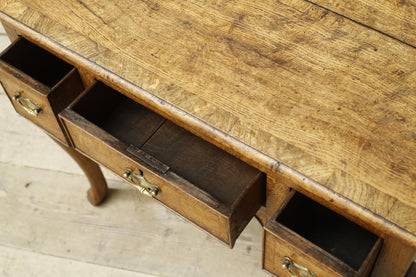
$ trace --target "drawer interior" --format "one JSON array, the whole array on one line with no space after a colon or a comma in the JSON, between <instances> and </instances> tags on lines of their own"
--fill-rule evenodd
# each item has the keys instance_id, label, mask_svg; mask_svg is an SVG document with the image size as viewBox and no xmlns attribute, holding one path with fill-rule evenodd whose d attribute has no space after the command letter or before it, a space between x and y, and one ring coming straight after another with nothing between
<instances>
[{"instance_id":1,"label":"drawer interior","mask_svg":"<svg viewBox=\"0 0 416 277\"><path fill-rule=\"evenodd\" d=\"M153 135L166 120L162 117L141 105L121 94L115 91L101 82L97 82L86 91L76 102L71 109L89 121L126 144L130 144L135 146L140 149L152 134Z\"/></svg>"},{"instance_id":2,"label":"drawer interior","mask_svg":"<svg viewBox=\"0 0 416 277\"><path fill-rule=\"evenodd\" d=\"M53 87L70 72L73 67L47 51L23 38L19 38L16 42L3 53L0 59L28 75L37 81L51 88Z\"/></svg>"},{"instance_id":3,"label":"drawer interior","mask_svg":"<svg viewBox=\"0 0 416 277\"><path fill-rule=\"evenodd\" d=\"M378 240L377 236L345 218L305 196L296 192L290 201L277 217L276 221L288 228L339 259L355 270L359 270L361 266Z\"/></svg>"},{"instance_id":4,"label":"drawer interior","mask_svg":"<svg viewBox=\"0 0 416 277\"><path fill-rule=\"evenodd\" d=\"M254 178L258 174L257 170L242 162L226 152L203 140L169 121L166 121L141 149L172 168L173 171L213 196L225 204L232 205L244 191L246 187Z\"/></svg>"},{"instance_id":5,"label":"drawer interior","mask_svg":"<svg viewBox=\"0 0 416 277\"><path fill-rule=\"evenodd\" d=\"M259 171L243 162L217 147L205 141L173 123L100 82L96 82L71 108L71 109L92 123L127 145L132 145L150 155L157 160L166 165L174 172L194 185L208 193L216 199L227 205L232 205L237 202L239 198L259 173Z\"/></svg>"}]
</instances>

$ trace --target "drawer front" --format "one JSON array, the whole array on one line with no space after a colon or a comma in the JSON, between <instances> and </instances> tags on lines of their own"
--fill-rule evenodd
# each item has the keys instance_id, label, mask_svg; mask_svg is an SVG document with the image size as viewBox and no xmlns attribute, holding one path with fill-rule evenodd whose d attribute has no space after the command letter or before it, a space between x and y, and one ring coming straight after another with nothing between
<instances>
[{"instance_id":1,"label":"drawer front","mask_svg":"<svg viewBox=\"0 0 416 277\"><path fill-rule=\"evenodd\" d=\"M42 87L37 85L35 81L27 81L27 79L18 73L11 73L12 70L7 70L7 65L0 61L0 81L4 89L16 111L23 116L49 132L61 141L66 142L66 139L60 127L53 111L49 104L47 96L49 92L46 87L42 93L35 89L37 87ZM37 108L37 112L33 111Z\"/></svg>"},{"instance_id":2,"label":"drawer front","mask_svg":"<svg viewBox=\"0 0 416 277\"><path fill-rule=\"evenodd\" d=\"M27 47L29 52L33 49L40 48L20 38L2 53L0 57L0 82L9 98L16 111L20 114L45 130L63 143L67 144L67 139L64 133L58 118L56 114L72 101L78 95L82 92L83 88L80 78L76 70L65 63L68 68L65 68L65 75L51 88L36 80L26 73L13 65L15 61L19 67L19 55L24 53ZM36 70L36 64L33 69L28 66L22 67L31 73ZM45 56L53 55L46 53L42 50ZM43 69L39 67L40 72Z\"/></svg>"},{"instance_id":3,"label":"drawer front","mask_svg":"<svg viewBox=\"0 0 416 277\"><path fill-rule=\"evenodd\" d=\"M296 210L294 205L287 207L285 203L279 210L274 218L265 225L263 235L263 269L279 277L301 276L316 277L349 276L360 277L369 276L371 270L382 244L382 240L339 215L334 215L332 211L317 214L316 217L306 214L312 220L306 224L301 222L305 220L301 215L297 216L293 211ZM316 203L309 207L310 199L303 201L306 197L300 196L299 206L303 211L308 210L316 212L327 209ZM340 229L345 229L350 233L341 235L332 228L331 224L338 225ZM321 229L311 225L323 223ZM321 217L328 217L328 220L315 220ZM284 209L291 209L290 213ZM287 216L294 217L288 220ZM349 237L340 243L345 237Z\"/></svg>"},{"instance_id":4,"label":"drawer front","mask_svg":"<svg viewBox=\"0 0 416 277\"><path fill-rule=\"evenodd\" d=\"M251 180L240 194L233 193L235 200L229 201L223 199L222 201L193 183L179 175L181 171L180 166L173 170L175 166L164 164L140 149L126 142L122 141L85 118L69 107L59 114L72 142L76 149L108 168L128 182L137 188L138 186L132 183L132 179L124 176L127 169L133 171L136 176L133 181L140 182L141 171L146 182L158 186L158 193L153 198L207 232L222 242L232 247L237 237L255 214L260 207L264 199L265 181L264 175L256 170ZM149 145L153 139L157 142L147 149L157 151L157 143L163 143L164 139L157 136L161 129L168 130L163 128L165 123L156 124L134 120L130 120L132 126L140 129L135 133L127 128L124 132L120 132L119 136L133 136L138 144ZM179 147L166 147L167 151L177 151L175 157L182 154L178 153ZM140 114L139 118L151 118L152 116ZM89 103L85 103L81 105L93 109ZM148 130L139 128L144 126L153 126ZM118 119L115 124L119 126L124 125ZM97 117L97 112L90 112L92 117ZM137 142L137 136L144 136L139 142ZM117 110L125 113L127 108ZM215 178L211 178L209 182L215 182ZM108 102L117 102L112 100Z\"/></svg>"},{"instance_id":5,"label":"drawer front","mask_svg":"<svg viewBox=\"0 0 416 277\"><path fill-rule=\"evenodd\" d=\"M278 226L269 226L264 230L263 239L264 245L263 262L263 266L265 270L279 277L291 277L289 270L297 276L303 276L294 268L283 266L287 264L286 257L290 258L290 260L308 270L303 270L303 272L311 271L309 277L336 277L357 276L348 267L344 266L331 256L318 249L312 244L298 236L297 236L279 224Z\"/></svg>"}]
</instances>

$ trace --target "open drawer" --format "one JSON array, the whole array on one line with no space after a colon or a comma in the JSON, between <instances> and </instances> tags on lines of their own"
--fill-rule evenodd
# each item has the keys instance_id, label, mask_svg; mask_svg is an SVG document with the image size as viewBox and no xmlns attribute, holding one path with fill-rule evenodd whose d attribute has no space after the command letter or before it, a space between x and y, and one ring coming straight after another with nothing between
<instances>
[{"instance_id":1,"label":"open drawer","mask_svg":"<svg viewBox=\"0 0 416 277\"><path fill-rule=\"evenodd\" d=\"M324 277L368 276L370 273L382 243L380 238L345 218L301 194L296 192L290 196L277 212L275 216L265 225L263 235L263 268L267 271L280 277L291 276Z\"/></svg>"},{"instance_id":2,"label":"open drawer","mask_svg":"<svg viewBox=\"0 0 416 277\"><path fill-rule=\"evenodd\" d=\"M265 187L265 178L264 174L222 150L210 144L100 82L96 83L88 89L68 108L63 111L60 115L76 149L113 171L145 194L152 197L225 243L232 247L237 237L255 214L264 201Z\"/></svg>"},{"instance_id":3,"label":"open drawer","mask_svg":"<svg viewBox=\"0 0 416 277\"><path fill-rule=\"evenodd\" d=\"M65 144L67 144L67 140L58 119L58 114L61 110L69 105L83 90L83 86L77 71L74 67L58 58L45 50L23 38L19 38L0 55L0 80L3 87L17 112L44 129Z\"/></svg>"}]
</instances>

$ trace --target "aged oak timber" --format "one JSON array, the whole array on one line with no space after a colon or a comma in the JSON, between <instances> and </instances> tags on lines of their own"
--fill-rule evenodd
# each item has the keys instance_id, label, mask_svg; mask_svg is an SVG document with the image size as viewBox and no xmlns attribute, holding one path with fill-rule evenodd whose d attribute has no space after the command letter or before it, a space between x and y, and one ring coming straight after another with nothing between
<instances>
[{"instance_id":1,"label":"aged oak timber","mask_svg":"<svg viewBox=\"0 0 416 277\"><path fill-rule=\"evenodd\" d=\"M6 25L9 36L14 39L20 35L75 67L78 71L84 86L89 87L97 80L192 134L232 155L267 176L265 186L253 181L236 201L251 202L248 190L253 189L256 210L260 201L258 188L264 189L265 198L256 217L264 224L269 222L288 194L297 191L386 240L375 266L378 276L404 276L416 249L416 41L415 33L416 15L415 1L388 1L356 0L348 2L311 0L222 1L90 0L0 0L0 20ZM80 142L99 138L123 155L128 150L116 148L123 144L100 132L79 133L72 131L86 126L73 126L62 130L68 138L77 135ZM253 212L241 204L234 204L230 206L243 214L243 218L230 218L244 223ZM72 124L68 118L84 124L84 118L76 118L70 109L60 113L66 124ZM204 205L211 207L210 196L201 192L181 199L205 199ZM231 246L242 223L236 230L224 231L223 237L230 237ZM101 99L97 96L94 109L106 111ZM138 130L119 129L122 136ZM171 151L165 157L174 157ZM370 274L368 265L364 274Z\"/></svg>"},{"instance_id":2,"label":"aged oak timber","mask_svg":"<svg viewBox=\"0 0 416 277\"><path fill-rule=\"evenodd\" d=\"M315 0L310 1L353 20L358 23L363 24L380 32L395 38L416 47L416 1L412 0L399 1L381 0L359 0L341 1L333 0L329 1Z\"/></svg>"}]
</instances>

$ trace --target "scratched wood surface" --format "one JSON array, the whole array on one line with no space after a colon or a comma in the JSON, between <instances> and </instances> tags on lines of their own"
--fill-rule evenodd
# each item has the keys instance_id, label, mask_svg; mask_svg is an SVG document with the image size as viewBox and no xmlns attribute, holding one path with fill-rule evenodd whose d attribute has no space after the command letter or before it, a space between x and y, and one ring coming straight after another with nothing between
<instances>
[{"instance_id":1,"label":"scratched wood surface","mask_svg":"<svg viewBox=\"0 0 416 277\"><path fill-rule=\"evenodd\" d=\"M326 0L312 0L311 2L318 4L323 7L343 15L355 21L366 25L379 31L416 47L416 1L412 0L352 0L348 1Z\"/></svg>"},{"instance_id":2,"label":"scratched wood surface","mask_svg":"<svg viewBox=\"0 0 416 277\"><path fill-rule=\"evenodd\" d=\"M267 170L271 166L261 157L267 157L283 163L393 223L414 236L416 232L416 121L416 49L392 38L308 2L299 0L265 1L137 1L59 0L55 1L33 0L0 0L0 9L18 21L3 14L1 18L35 39L34 30L51 39L47 44L68 59L81 61L90 71L127 87L132 84L143 88L153 94L126 90L126 94L180 121L188 115L199 120L187 127L221 146L216 129L256 151L251 160L260 160L260 167ZM244 147L231 144L230 148L238 154ZM173 105L186 113L173 113L169 110Z\"/></svg>"},{"instance_id":3,"label":"scratched wood surface","mask_svg":"<svg viewBox=\"0 0 416 277\"><path fill-rule=\"evenodd\" d=\"M241 235L233 250L229 249L170 212L155 202L141 195L113 175L106 173L110 189L109 197L103 205L94 207L86 200L88 181L76 164L51 139L32 123L15 113L4 92L0 90L0 176L0 276L8 277L43 276L47 277L58 276L70 277L75 276L92 276L143 277L162 276L166 277L223 276L267 276L261 269L261 227L254 219ZM3 46L5 37L0 34L0 46Z\"/></svg>"}]
</instances>

